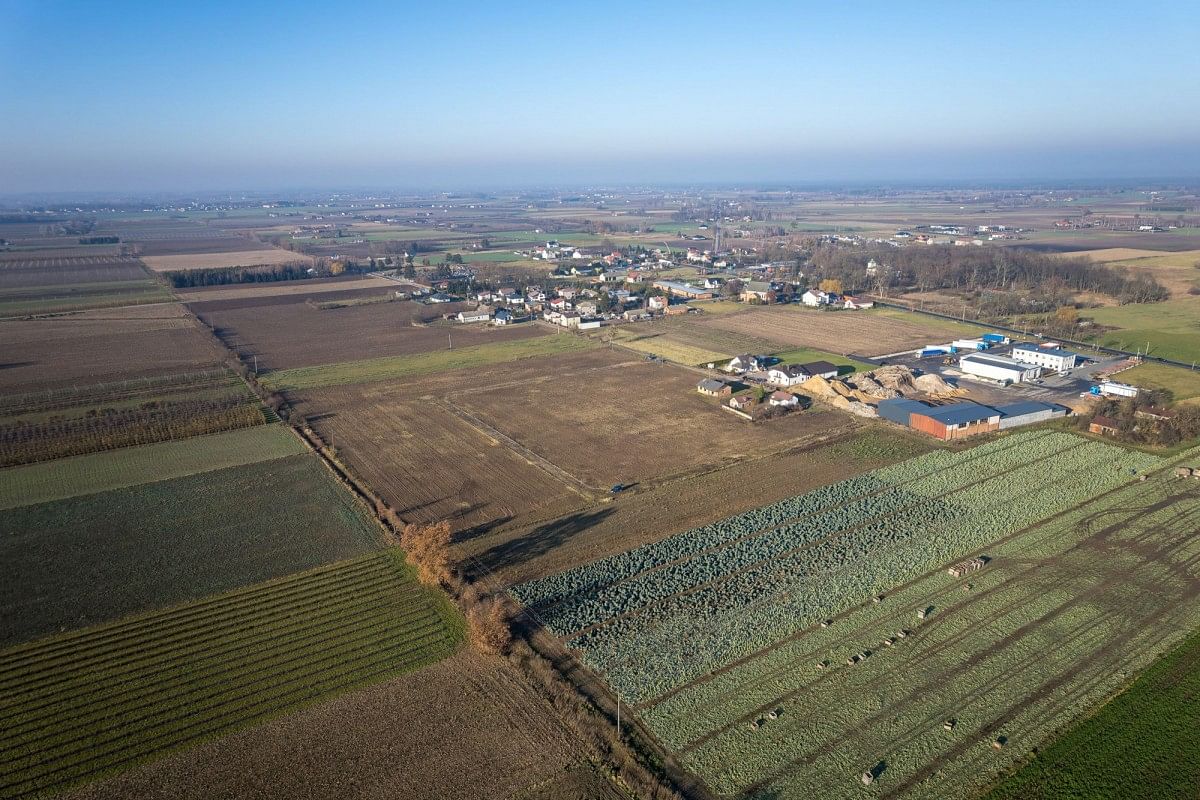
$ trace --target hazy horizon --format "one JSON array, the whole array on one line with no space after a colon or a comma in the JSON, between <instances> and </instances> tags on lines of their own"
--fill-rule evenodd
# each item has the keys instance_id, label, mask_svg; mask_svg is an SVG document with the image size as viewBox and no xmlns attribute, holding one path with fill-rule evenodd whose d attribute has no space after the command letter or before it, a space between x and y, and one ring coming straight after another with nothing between
<instances>
[{"instance_id":1,"label":"hazy horizon","mask_svg":"<svg viewBox=\"0 0 1200 800\"><path fill-rule=\"evenodd\" d=\"M949 3L924 4L919 12L866 3L851 10L764 4L740 11L710 6L609 4L603 14L551 5L496 8L467 4L423 8L368 4L334 13L325 5L208 4L201 6L8 2L0 42L0 106L10 123L0 135L0 194L217 191L238 187L393 186L399 189L450 190L595 184L751 184L1001 182L1152 178L1175 181L1200 176L1200 104L1184 101L1186 77L1199 67L1200 7L1144 3L1134 15L1115 3L1091 4L1086 13L1032 4L969 8Z\"/></svg>"}]
</instances>

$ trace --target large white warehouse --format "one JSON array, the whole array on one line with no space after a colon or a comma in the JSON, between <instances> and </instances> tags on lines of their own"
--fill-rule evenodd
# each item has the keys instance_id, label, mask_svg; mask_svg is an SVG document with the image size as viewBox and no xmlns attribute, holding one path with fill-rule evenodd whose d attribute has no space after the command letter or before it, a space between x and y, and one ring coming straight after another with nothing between
<instances>
[{"instance_id":1,"label":"large white warehouse","mask_svg":"<svg viewBox=\"0 0 1200 800\"><path fill-rule=\"evenodd\" d=\"M1059 372L1072 369L1077 365L1079 356L1073 352L1057 348L1044 348L1031 344L1020 344L1013 347L1012 352L1012 358L1017 361L1036 365Z\"/></svg>"},{"instance_id":2,"label":"large white warehouse","mask_svg":"<svg viewBox=\"0 0 1200 800\"><path fill-rule=\"evenodd\" d=\"M1006 383L1019 383L1035 379L1040 376L1042 368L1040 366L1023 363L1008 357L979 354L970 354L959 358L959 367L966 374Z\"/></svg>"}]
</instances>

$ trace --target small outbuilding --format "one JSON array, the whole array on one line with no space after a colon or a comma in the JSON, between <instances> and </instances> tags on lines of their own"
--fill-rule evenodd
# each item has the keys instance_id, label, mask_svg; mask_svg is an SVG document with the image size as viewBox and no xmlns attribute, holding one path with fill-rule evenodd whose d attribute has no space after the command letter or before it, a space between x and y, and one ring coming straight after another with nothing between
<instances>
[{"instance_id":1,"label":"small outbuilding","mask_svg":"<svg viewBox=\"0 0 1200 800\"><path fill-rule=\"evenodd\" d=\"M697 391L702 394L709 396L720 397L728 397L732 395L732 387L728 384L722 381L714 379L703 379L697 385Z\"/></svg>"}]
</instances>

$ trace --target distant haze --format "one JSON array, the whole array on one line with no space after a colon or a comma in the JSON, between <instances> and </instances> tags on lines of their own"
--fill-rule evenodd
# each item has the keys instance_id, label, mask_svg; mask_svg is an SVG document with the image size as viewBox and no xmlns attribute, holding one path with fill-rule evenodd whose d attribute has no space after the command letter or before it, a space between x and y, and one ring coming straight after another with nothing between
<instances>
[{"instance_id":1,"label":"distant haze","mask_svg":"<svg viewBox=\"0 0 1200 800\"><path fill-rule=\"evenodd\" d=\"M980 4L956 3L744 4L651 3L553 4L378 3L336 4L0 2L0 193L67 191L157 191L335 185L453 188L601 182L926 181L1157 177L1167 179L1200 176L1200 108L1194 83L1200 71L1200 3Z\"/></svg>"}]
</instances>

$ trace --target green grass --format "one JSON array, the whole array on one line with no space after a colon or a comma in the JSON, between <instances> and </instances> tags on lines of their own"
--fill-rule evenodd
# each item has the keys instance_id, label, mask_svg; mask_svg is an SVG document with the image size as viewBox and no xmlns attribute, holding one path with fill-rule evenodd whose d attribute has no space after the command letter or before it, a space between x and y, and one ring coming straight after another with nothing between
<instances>
[{"instance_id":1,"label":"green grass","mask_svg":"<svg viewBox=\"0 0 1200 800\"><path fill-rule=\"evenodd\" d=\"M282 424L271 424L175 441L169 441L11 468L0 472L0 510L182 477L203 472L306 453L305 445Z\"/></svg>"},{"instance_id":2,"label":"green grass","mask_svg":"<svg viewBox=\"0 0 1200 800\"><path fill-rule=\"evenodd\" d=\"M107 308L173 301L174 297L166 288L157 286L136 291L105 294L93 294L76 297L66 295L54 297L35 297L0 300L0 317L8 317Z\"/></svg>"},{"instance_id":3,"label":"green grass","mask_svg":"<svg viewBox=\"0 0 1200 800\"><path fill-rule=\"evenodd\" d=\"M989 794L987 800L1074 800L1078 798L1121 798L1129 800L1195 796L1200 782L1200 702L1200 635L1194 635L1169 655L1153 665L1130 686L1095 715L1062 737Z\"/></svg>"},{"instance_id":4,"label":"green grass","mask_svg":"<svg viewBox=\"0 0 1200 800\"><path fill-rule=\"evenodd\" d=\"M1119 374L1115 379L1145 388L1163 388L1171 391L1176 401L1186 401L1200 397L1200 370L1194 371L1183 368L1160 364L1146 363Z\"/></svg>"},{"instance_id":5,"label":"green grass","mask_svg":"<svg viewBox=\"0 0 1200 800\"><path fill-rule=\"evenodd\" d=\"M189 476L6 510L0 516L0 644L10 644L176 603L371 552L380 546L378 525L355 498L335 481L315 455L296 456L210 471Z\"/></svg>"},{"instance_id":6,"label":"green grass","mask_svg":"<svg viewBox=\"0 0 1200 800\"><path fill-rule=\"evenodd\" d=\"M544 336L408 355L393 356L277 371L264 375L260 382L274 390L312 389L329 386L371 382L458 369L476 368L523 359L586 350L596 345L589 338L565 333Z\"/></svg>"},{"instance_id":7,"label":"green grass","mask_svg":"<svg viewBox=\"0 0 1200 800\"><path fill-rule=\"evenodd\" d=\"M244 588L120 622L47 639L0 652L0 796L15 797L39 791L50 792L129 767L162 754L286 712L329 696L437 661L454 651L463 638L463 620L440 594L419 586L399 551L387 551Z\"/></svg>"},{"instance_id":8,"label":"green grass","mask_svg":"<svg viewBox=\"0 0 1200 800\"><path fill-rule=\"evenodd\" d=\"M844 374L854 371L869 371L875 369L877 365L843 356L809 348L799 348L790 350L776 352L771 354L785 364L791 364L804 363L821 360L831 363L839 367L839 373Z\"/></svg>"},{"instance_id":9,"label":"green grass","mask_svg":"<svg viewBox=\"0 0 1200 800\"><path fill-rule=\"evenodd\" d=\"M1148 342L1151 355L1187 362L1200 361L1200 297L1189 297L1152 304L1130 304L1122 306L1091 309L1085 313L1101 325L1116 327L1120 329L1102 334L1097 340L1098 344L1130 350L1145 350Z\"/></svg>"},{"instance_id":10,"label":"green grass","mask_svg":"<svg viewBox=\"0 0 1200 800\"><path fill-rule=\"evenodd\" d=\"M935 333L943 333L957 337L974 337L982 327L986 330L987 326L968 322L959 322L897 309L876 307L869 312L873 315L898 319L922 326Z\"/></svg>"}]
</instances>

